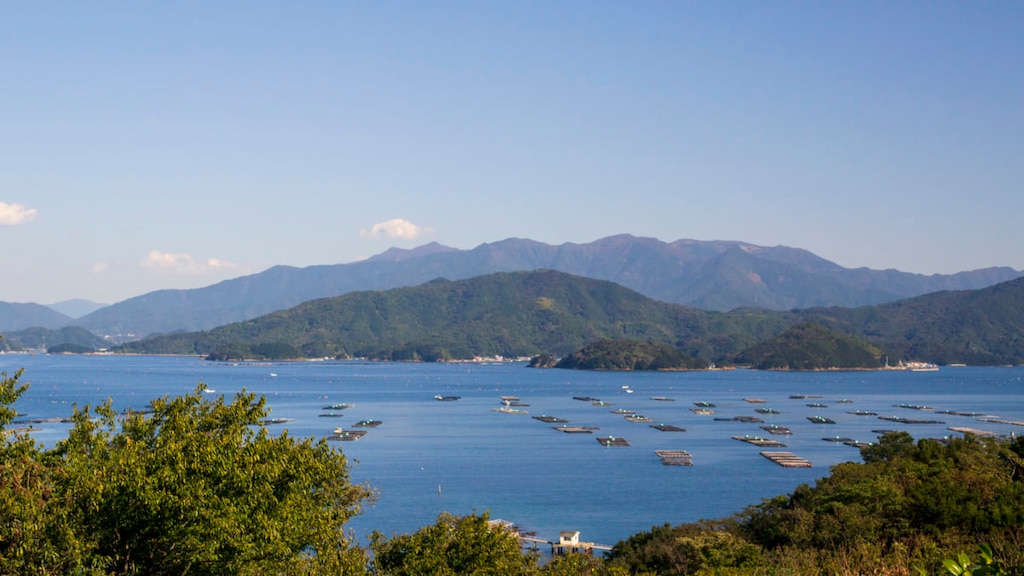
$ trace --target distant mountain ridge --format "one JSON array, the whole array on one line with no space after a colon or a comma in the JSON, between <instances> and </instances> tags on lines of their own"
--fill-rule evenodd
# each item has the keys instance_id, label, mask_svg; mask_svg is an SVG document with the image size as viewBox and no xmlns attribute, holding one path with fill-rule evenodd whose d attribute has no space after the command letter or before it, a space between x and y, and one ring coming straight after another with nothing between
<instances>
[{"instance_id":1,"label":"distant mountain ridge","mask_svg":"<svg viewBox=\"0 0 1024 576\"><path fill-rule=\"evenodd\" d=\"M893 270L847 269L799 248L756 246L745 242L681 240L668 243L652 238L617 235L582 244L551 245L531 240L512 238L463 250L432 243L408 250L393 248L371 258L355 263L304 267L276 266L265 271L192 290L160 290L119 302L72 322L100 334L119 334L137 338L148 334L207 329L288 308L306 301L364 290L382 290L419 284L437 278L457 280L494 273L546 269L617 283L654 299L714 311L751 307L781 310L819 306L858 306L885 302L942 290L976 289L1021 276L1022 272L1003 267L946 275L919 275Z\"/></svg>"},{"instance_id":2,"label":"distant mountain ridge","mask_svg":"<svg viewBox=\"0 0 1024 576\"><path fill-rule=\"evenodd\" d=\"M0 333L35 327L57 328L72 322L72 318L43 305L32 303L14 303L0 302Z\"/></svg>"},{"instance_id":3,"label":"distant mountain ridge","mask_svg":"<svg viewBox=\"0 0 1024 576\"><path fill-rule=\"evenodd\" d=\"M99 303L83 299L71 299L47 305L50 308L60 313L73 318L78 318L110 305L105 303Z\"/></svg>"},{"instance_id":4,"label":"distant mountain ridge","mask_svg":"<svg viewBox=\"0 0 1024 576\"><path fill-rule=\"evenodd\" d=\"M790 311L739 309L728 312L708 311L657 301L615 283L549 270L490 274L457 281L440 280L383 291L362 291L308 302L250 320L203 331L162 336L129 343L116 350L124 352L209 355L216 359L362 357L385 360L440 360L502 355L512 357L548 354L558 358L602 339L668 344L695 358L714 363L748 363L770 368L815 369L883 366L883 356L894 364L901 360L921 360L939 364L966 363L974 365L1024 364L1024 277L977 290L939 292L891 303L852 308L829 307Z\"/></svg>"}]
</instances>

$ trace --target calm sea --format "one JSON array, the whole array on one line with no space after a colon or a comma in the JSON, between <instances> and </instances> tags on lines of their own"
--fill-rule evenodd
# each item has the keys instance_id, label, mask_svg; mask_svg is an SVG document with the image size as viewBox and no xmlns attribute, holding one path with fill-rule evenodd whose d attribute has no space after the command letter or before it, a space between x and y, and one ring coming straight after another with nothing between
<instances>
[{"instance_id":1,"label":"calm sea","mask_svg":"<svg viewBox=\"0 0 1024 576\"><path fill-rule=\"evenodd\" d=\"M522 364L433 364L318 362L231 365L177 357L60 356L0 354L0 369L11 373L24 366L23 381L32 385L15 406L27 419L70 415L73 405L97 404L111 397L116 408L143 408L152 398L191 392L199 381L227 396L243 389L266 396L274 417L295 419L269 428L302 437L322 437L365 418L384 421L358 441L333 443L353 464L352 479L372 485L380 497L349 525L362 541L370 531L407 532L433 522L440 511L462 514L487 511L543 538L556 539L561 530L580 530L582 540L610 544L656 525L725 516L828 474L829 465L859 459L858 449L822 438L846 437L863 441L875 440L877 429L905 429L918 438L955 435L948 426L964 426L1006 435L1024 431L1022 427L899 407L908 404L1024 420L1024 368L947 367L935 372L770 373L744 370L682 373L611 373L528 369ZM784 469L759 456L760 448L730 438L739 434L781 439L789 450L813 462L813 469ZM771 436L755 423L716 421L714 417L759 416L767 423L791 427L792 436ZM629 408L658 422L683 427L686 432L663 432L611 412L615 408ZM565 434L532 416L556 416L576 425L600 427L594 434ZM911 418L942 420L944 424L899 424L847 413L855 409ZM654 452L660 449L688 450L693 456L693 467L664 466ZM37 424L33 436L50 447L68 433L66 424ZM497 413L501 396L518 396L528 414ZM318 417L332 403L355 404L340 418ZM603 447L596 441L598 435L626 438L629 447ZM690 411L696 401L715 403L714 416L699 416ZM597 397L611 405L598 408L573 396ZM812 424L807 416L831 417L836 424ZM460 395L453 403L436 401L434 395ZM753 410L767 406L780 414L760 415ZM744 398L763 398L764 404L747 403ZM791 399L797 393L821 398Z\"/></svg>"}]
</instances>

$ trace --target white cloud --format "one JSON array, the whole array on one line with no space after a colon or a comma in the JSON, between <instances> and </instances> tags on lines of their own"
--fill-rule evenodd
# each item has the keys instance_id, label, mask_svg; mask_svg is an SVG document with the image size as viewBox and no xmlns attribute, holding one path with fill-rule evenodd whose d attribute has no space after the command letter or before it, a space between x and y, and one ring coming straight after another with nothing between
<instances>
[{"instance_id":1,"label":"white cloud","mask_svg":"<svg viewBox=\"0 0 1024 576\"><path fill-rule=\"evenodd\" d=\"M38 210L28 208L20 204L9 204L4 202L0 202L0 225L16 225L30 221L36 216Z\"/></svg>"},{"instance_id":2,"label":"white cloud","mask_svg":"<svg viewBox=\"0 0 1024 576\"><path fill-rule=\"evenodd\" d=\"M209 258L204 261L198 261L190 255L184 254L167 253L153 250L139 264L143 267L161 274L202 275L225 271L234 271L240 268L237 264L217 258Z\"/></svg>"},{"instance_id":3,"label":"white cloud","mask_svg":"<svg viewBox=\"0 0 1024 576\"><path fill-rule=\"evenodd\" d=\"M404 219L398 218L379 223L373 225L370 230L360 230L360 236L366 238L395 238L411 240L433 232L432 228L418 226Z\"/></svg>"},{"instance_id":4,"label":"white cloud","mask_svg":"<svg viewBox=\"0 0 1024 576\"><path fill-rule=\"evenodd\" d=\"M105 272L110 269L109 263L105 262L95 262L92 267L92 272L95 274L99 274Z\"/></svg>"}]
</instances>

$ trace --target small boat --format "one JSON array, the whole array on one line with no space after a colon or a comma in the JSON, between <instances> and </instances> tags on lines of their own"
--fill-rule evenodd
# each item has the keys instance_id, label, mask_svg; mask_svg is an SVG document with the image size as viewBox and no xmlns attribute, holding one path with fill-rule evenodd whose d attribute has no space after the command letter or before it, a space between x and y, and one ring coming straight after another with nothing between
<instances>
[{"instance_id":1,"label":"small boat","mask_svg":"<svg viewBox=\"0 0 1024 576\"><path fill-rule=\"evenodd\" d=\"M435 395L434 398L439 401L455 401L461 398L460 396L449 396Z\"/></svg>"},{"instance_id":2,"label":"small boat","mask_svg":"<svg viewBox=\"0 0 1024 576\"><path fill-rule=\"evenodd\" d=\"M542 422L549 423L567 423L568 420L561 418L552 416L544 415L539 416L533 416L532 418Z\"/></svg>"},{"instance_id":3,"label":"small boat","mask_svg":"<svg viewBox=\"0 0 1024 576\"><path fill-rule=\"evenodd\" d=\"M383 422L379 420L361 420L361 421L354 423L352 427L358 427L369 428L376 427L382 424Z\"/></svg>"},{"instance_id":4,"label":"small boat","mask_svg":"<svg viewBox=\"0 0 1024 576\"><path fill-rule=\"evenodd\" d=\"M714 411L709 408L691 408L690 411L697 415L713 415Z\"/></svg>"},{"instance_id":5,"label":"small boat","mask_svg":"<svg viewBox=\"0 0 1024 576\"><path fill-rule=\"evenodd\" d=\"M260 422L261 424L266 425L282 424L294 421L294 418L268 418L270 419L265 419Z\"/></svg>"},{"instance_id":6,"label":"small boat","mask_svg":"<svg viewBox=\"0 0 1024 576\"><path fill-rule=\"evenodd\" d=\"M353 441L358 439L367 434L367 431L363 430L344 430L340 427L334 429L333 434L325 438L329 441Z\"/></svg>"},{"instance_id":7,"label":"small boat","mask_svg":"<svg viewBox=\"0 0 1024 576\"><path fill-rule=\"evenodd\" d=\"M834 420L825 417L819 416L810 416L806 418L811 422L817 424L835 424Z\"/></svg>"},{"instance_id":8,"label":"small boat","mask_svg":"<svg viewBox=\"0 0 1024 576\"><path fill-rule=\"evenodd\" d=\"M528 414L528 411L520 409L507 406L503 406L501 407L492 409L492 411L508 414Z\"/></svg>"},{"instance_id":9,"label":"small boat","mask_svg":"<svg viewBox=\"0 0 1024 576\"><path fill-rule=\"evenodd\" d=\"M699 402L694 402L695 405L702 408L714 408L715 404L709 402L703 401L697 401Z\"/></svg>"},{"instance_id":10,"label":"small boat","mask_svg":"<svg viewBox=\"0 0 1024 576\"><path fill-rule=\"evenodd\" d=\"M562 432L572 434L589 434L600 429L599 427L593 426L567 426L563 425L553 427L553 429Z\"/></svg>"},{"instance_id":11,"label":"small boat","mask_svg":"<svg viewBox=\"0 0 1024 576\"><path fill-rule=\"evenodd\" d=\"M627 421L631 422L640 423L648 423L653 421L653 419L645 416L633 414L632 415L628 415L624 417Z\"/></svg>"}]
</instances>

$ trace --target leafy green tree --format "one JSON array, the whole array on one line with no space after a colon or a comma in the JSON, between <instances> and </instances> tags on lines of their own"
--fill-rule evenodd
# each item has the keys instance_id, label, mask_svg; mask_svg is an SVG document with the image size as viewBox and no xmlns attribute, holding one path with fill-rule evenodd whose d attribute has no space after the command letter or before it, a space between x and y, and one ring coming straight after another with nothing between
<instances>
[{"instance_id":1,"label":"leafy green tree","mask_svg":"<svg viewBox=\"0 0 1024 576\"><path fill-rule=\"evenodd\" d=\"M221 398L206 401L202 384L191 395L153 400L151 414L131 413L122 418L107 405L75 411L73 431L53 451L63 470L57 489L72 496L70 514L112 571L121 574L224 574L313 571L320 567L349 566L361 556L343 532L343 523L357 511L368 490L350 483L346 459L323 441L296 440L286 433L273 438L258 424L267 414L265 399L241 392L228 404Z\"/></svg>"},{"instance_id":2,"label":"leafy green tree","mask_svg":"<svg viewBox=\"0 0 1024 576\"><path fill-rule=\"evenodd\" d=\"M566 553L555 557L541 568L541 573L545 576L653 576L653 572L649 573L639 573L631 572L622 566L613 566L605 562L600 558L590 554L572 553Z\"/></svg>"},{"instance_id":3,"label":"leafy green tree","mask_svg":"<svg viewBox=\"0 0 1024 576\"><path fill-rule=\"evenodd\" d=\"M1024 573L1024 567L1009 567L996 558L991 547L985 544L981 544L978 551L979 555L979 562L974 562L964 553L958 554L956 559L943 559L943 564L949 574L956 576L1011 576Z\"/></svg>"},{"instance_id":4,"label":"leafy green tree","mask_svg":"<svg viewBox=\"0 0 1024 576\"><path fill-rule=\"evenodd\" d=\"M293 439L286 433L271 438L259 423L268 414L264 401L242 391L228 404L223 397L208 401L201 383L191 395L153 400L151 413L117 414L109 404L74 411L72 431L52 450L43 450L24 434L2 430L15 415L11 405L27 387L18 384L18 375L0 378L0 535L0 574L364 574L367 566L366 554L343 532L344 524L370 495L368 488L350 483L346 458L323 441Z\"/></svg>"},{"instance_id":5,"label":"leafy green tree","mask_svg":"<svg viewBox=\"0 0 1024 576\"><path fill-rule=\"evenodd\" d=\"M475 514L459 517L443 512L435 523L410 534L396 535L389 539L377 531L372 534L370 547L374 557L373 572L381 576L460 575L491 575L496 576L535 575L541 573L536 554L523 553L519 539L512 531L502 525L489 523L489 514Z\"/></svg>"},{"instance_id":6,"label":"leafy green tree","mask_svg":"<svg viewBox=\"0 0 1024 576\"><path fill-rule=\"evenodd\" d=\"M82 564L83 549L52 516L45 512L53 499L50 488L53 478L52 470L42 463L39 447L22 431L5 429L17 414L11 406L27 389L28 385L18 382L23 372L19 370L12 377L5 372L0 375L0 574L51 574L77 572L87 573Z\"/></svg>"}]
</instances>

